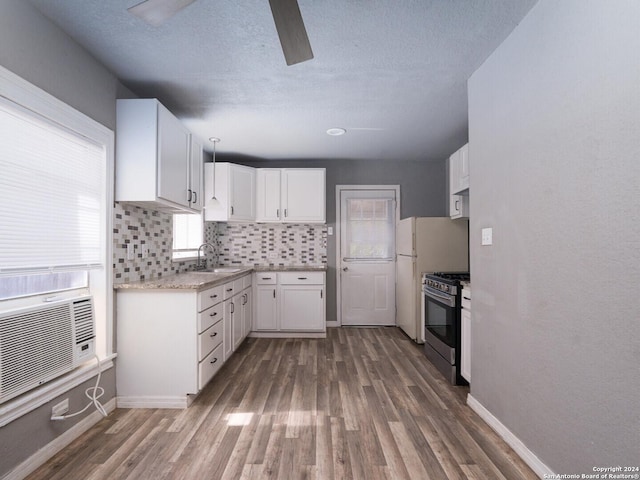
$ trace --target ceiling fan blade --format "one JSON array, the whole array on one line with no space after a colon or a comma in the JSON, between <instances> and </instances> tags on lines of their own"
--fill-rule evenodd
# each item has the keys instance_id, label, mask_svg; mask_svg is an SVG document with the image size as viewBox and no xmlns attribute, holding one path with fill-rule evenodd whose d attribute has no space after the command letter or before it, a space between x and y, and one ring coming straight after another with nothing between
<instances>
[{"instance_id":1,"label":"ceiling fan blade","mask_svg":"<svg viewBox=\"0 0 640 480\"><path fill-rule=\"evenodd\" d=\"M313 54L297 1L298 0L269 0L270 5L278 34L280 40L287 65L297 64L313 58Z\"/></svg>"},{"instance_id":2,"label":"ceiling fan blade","mask_svg":"<svg viewBox=\"0 0 640 480\"><path fill-rule=\"evenodd\" d=\"M159 26L182 9L194 2L196 0L146 0L128 9L130 13L140 18L153 26Z\"/></svg>"}]
</instances>

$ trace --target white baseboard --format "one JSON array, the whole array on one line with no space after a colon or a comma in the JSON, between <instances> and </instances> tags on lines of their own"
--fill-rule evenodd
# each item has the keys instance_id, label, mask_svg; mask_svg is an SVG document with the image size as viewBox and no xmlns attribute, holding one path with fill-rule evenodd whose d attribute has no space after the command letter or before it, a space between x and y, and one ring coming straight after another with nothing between
<instances>
[{"instance_id":1,"label":"white baseboard","mask_svg":"<svg viewBox=\"0 0 640 480\"><path fill-rule=\"evenodd\" d=\"M257 338L326 338L326 332L251 332L248 337Z\"/></svg>"},{"instance_id":2,"label":"white baseboard","mask_svg":"<svg viewBox=\"0 0 640 480\"><path fill-rule=\"evenodd\" d=\"M341 326L339 322L336 320L334 321L326 321L326 327L329 328L339 327Z\"/></svg>"},{"instance_id":3,"label":"white baseboard","mask_svg":"<svg viewBox=\"0 0 640 480\"><path fill-rule=\"evenodd\" d=\"M167 409L185 409L192 403L192 399L188 395L182 396L118 396L116 399L118 408L135 408L146 409L150 408Z\"/></svg>"},{"instance_id":4,"label":"white baseboard","mask_svg":"<svg viewBox=\"0 0 640 480\"><path fill-rule=\"evenodd\" d=\"M98 411L94 411L89 415L57 437L8 473L2 480L19 480L23 479L43 465L56 454L100 421L103 417ZM108 414L116 409L116 401L114 397L103 405Z\"/></svg>"},{"instance_id":5,"label":"white baseboard","mask_svg":"<svg viewBox=\"0 0 640 480\"><path fill-rule=\"evenodd\" d=\"M470 394L467 395L467 405L483 419L520 457L540 478L553 478L554 474L552 470L539 459L527 446L476 399Z\"/></svg>"}]
</instances>

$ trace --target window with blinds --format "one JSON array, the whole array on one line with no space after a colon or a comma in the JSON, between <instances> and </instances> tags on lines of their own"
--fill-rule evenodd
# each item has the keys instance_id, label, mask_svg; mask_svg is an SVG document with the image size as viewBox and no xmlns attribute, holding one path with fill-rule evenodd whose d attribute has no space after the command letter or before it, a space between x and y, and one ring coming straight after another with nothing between
<instances>
[{"instance_id":1,"label":"window with blinds","mask_svg":"<svg viewBox=\"0 0 640 480\"><path fill-rule=\"evenodd\" d=\"M0 99L0 299L4 299L83 287L88 285L88 270L104 268L103 255L106 239L104 228L105 194L106 184L105 173L106 147L1 97Z\"/></svg>"},{"instance_id":2,"label":"window with blinds","mask_svg":"<svg viewBox=\"0 0 640 480\"><path fill-rule=\"evenodd\" d=\"M198 214L173 214L173 250L172 259L177 260L196 257L199 246L203 243L203 222L202 215Z\"/></svg>"}]
</instances>

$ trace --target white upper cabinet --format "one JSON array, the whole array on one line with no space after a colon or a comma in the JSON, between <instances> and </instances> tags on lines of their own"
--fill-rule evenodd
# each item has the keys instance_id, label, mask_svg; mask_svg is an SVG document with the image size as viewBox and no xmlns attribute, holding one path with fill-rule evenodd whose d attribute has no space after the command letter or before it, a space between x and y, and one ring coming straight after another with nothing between
<instances>
[{"instance_id":1,"label":"white upper cabinet","mask_svg":"<svg viewBox=\"0 0 640 480\"><path fill-rule=\"evenodd\" d=\"M469 218L469 172L468 149L468 144L467 144L450 156L448 160L449 178L449 214L452 219L465 218Z\"/></svg>"},{"instance_id":2,"label":"white upper cabinet","mask_svg":"<svg viewBox=\"0 0 640 480\"><path fill-rule=\"evenodd\" d=\"M204 192L203 171L204 167L203 160L203 145L195 136L191 135L190 150L190 166L189 170L190 174L190 181L189 185L190 191L189 199L192 210L201 211L203 207Z\"/></svg>"},{"instance_id":3,"label":"white upper cabinet","mask_svg":"<svg viewBox=\"0 0 640 480\"><path fill-rule=\"evenodd\" d=\"M451 185L452 187L451 194L457 194L466 193L469 189L469 157L468 153L469 151L468 144L466 144L458 150L450 157L451 163L451 176L452 180Z\"/></svg>"},{"instance_id":4,"label":"white upper cabinet","mask_svg":"<svg viewBox=\"0 0 640 480\"><path fill-rule=\"evenodd\" d=\"M256 198L256 220L259 222L282 222L281 216L282 212L281 205L281 169L258 168L256 179L257 183L256 190L257 195Z\"/></svg>"},{"instance_id":5,"label":"white upper cabinet","mask_svg":"<svg viewBox=\"0 0 640 480\"><path fill-rule=\"evenodd\" d=\"M325 169L300 168L302 169L284 169L282 175L282 184L281 191L282 195L283 221L289 223L325 223L325 212L326 208L325 195Z\"/></svg>"},{"instance_id":6,"label":"white upper cabinet","mask_svg":"<svg viewBox=\"0 0 640 480\"><path fill-rule=\"evenodd\" d=\"M205 195L204 204L206 221L223 221L253 222L256 218L256 173L254 168L228 163L205 163Z\"/></svg>"},{"instance_id":7,"label":"white upper cabinet","mask_svg":"<svg viewBox=\"0 0 640 480\"><path fill-rule=\"evenodd\" d=\"M177 118L155 99L126 99L117 101L116 166L116 201L131 203L164 211L200 211L192 191L202 188L192 184L201 174L201 162L194 161L191 152L192 136ZM192 176L192 169L196 171Z\"/></svg>"},{"instance_id":8,"label":"white upper cabinet","mask_svg":"<svg viewBox=\"0 0 640 480\"><path fill-rule=\"evenodd\" d=\"M290 169L257 169L257 222L310 223L326 223L326 203L325 192L326 170L322 168L294 168Z\"/></svg>"}]
</instances>

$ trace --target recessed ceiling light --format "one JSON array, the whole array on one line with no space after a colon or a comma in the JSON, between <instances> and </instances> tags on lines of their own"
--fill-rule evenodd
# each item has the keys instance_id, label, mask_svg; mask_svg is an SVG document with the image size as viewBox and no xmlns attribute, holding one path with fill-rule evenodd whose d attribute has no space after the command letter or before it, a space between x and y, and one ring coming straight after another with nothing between
<instances>
[{"instance_id":1,"label":"recessed ceiling light","mask_svg":"<svg viewBox=\"0 0 640 480\"><path fill-rule=\"evenodd\" d=\"M217 143L221 141L220 138L214 137L209 137L209 141L214 142L212 143Z\"/></svg>"},{"instance_id":2,"label":"recessed ceiling light","mask_svg":"<svg viewBox=\"0 0 640 480\"><path fill-rule=\"evenodd\" d=\"M343 128L331 128L327 130L326 133L331 136L340 136L345 134L346 132L347 131Z\"/></svg>"}]
</instances>

